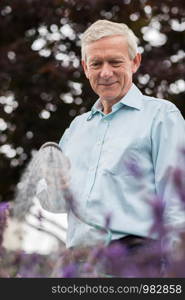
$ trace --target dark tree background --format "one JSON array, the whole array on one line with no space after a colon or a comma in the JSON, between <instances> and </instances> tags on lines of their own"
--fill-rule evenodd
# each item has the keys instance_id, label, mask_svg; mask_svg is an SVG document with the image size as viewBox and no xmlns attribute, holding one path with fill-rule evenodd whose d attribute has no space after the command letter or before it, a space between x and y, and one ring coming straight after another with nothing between
<instances>
[{"instance_id":1,"label":"dark tree background","mask_svg":"<svg viewBox=\"0 0 185 300\"><path fill-rule=\"evenodd\" d=\"M134 81L143 93L167 99L175 103L185 117L184 97L185 85L184 77L185 63L185 0L165 0L161 1L133 0L23 0L0 0L0 6L0 179L0 201L8 201L13 199L15 187L34 150L39 149L42 144L47 141L53 141L58 142L65 129L76 115L83 113L89 109L97 97L91 90L80 65L80 51L79 38L81 33L93 22L99 19L106 19L114 21L127 23L139 38L140 50L144 53L141 67L135 76Z\"/></svg>"}]
</instances>

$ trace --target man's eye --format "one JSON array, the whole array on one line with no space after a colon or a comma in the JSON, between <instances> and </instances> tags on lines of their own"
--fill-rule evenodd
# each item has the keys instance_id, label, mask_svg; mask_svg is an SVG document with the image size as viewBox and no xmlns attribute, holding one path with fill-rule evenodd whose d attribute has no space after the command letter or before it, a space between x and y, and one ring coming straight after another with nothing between
<instances>
[{"instance_id":1,"label":"man's eye","mask_svg":"<svg viewBox=\"0 0 185 300\"><path fill-rule=\"evenodd\" d=\"M112 60L111 65L116 66L120 66L121 64L121 62L119 61L113 61Z\"/></svg>"},{"instance_id":2,"label":"man's eye","mask_svg":"<svg viewBox=\"0 0 185 300\"><path fill-rule=\"evenodd\" d=\"M101 63L99 62L95 62L91 64L91 66L96 67L100 66Z\"/></svg>"}]
</instances>

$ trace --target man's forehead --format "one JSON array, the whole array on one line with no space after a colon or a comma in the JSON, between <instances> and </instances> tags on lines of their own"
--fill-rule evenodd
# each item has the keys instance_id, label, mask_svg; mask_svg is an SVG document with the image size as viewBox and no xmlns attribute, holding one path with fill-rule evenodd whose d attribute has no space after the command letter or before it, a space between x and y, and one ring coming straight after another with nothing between
<instances>
[{"instance_id":1,"label":"man's forehead","mask_svg":"<svg viewBox=\"0 0 185 300\"><path fill-rule=\"evenodd\" d=\"M93 55L88 55L87 58L88 60L94 62L92 61L96 61L101 60L105 58L109 60L118 59L120 59L124 57L125 56L121 53L119 54L113 54L107 55L109 54L105 55L101 54L103 55L95 55L91 54Z\"/></svg>"},{"instance_id":2,"label":"man's forehead","mask_svg":"<svg viewBox=\"0 0 185 300\"><path fill-rule=\"evenodd\" d=\"M128 51L128 45L127 41L124 37L118 36L107 36L109 37L102 38L96 41L94 41L90 43L85 46L86 57L90 60L99 59L105 56L108 57L110 57L109 56L113 58L118 57L124 57L125 55L124 53Z\"/></svg>"}]
</instances>

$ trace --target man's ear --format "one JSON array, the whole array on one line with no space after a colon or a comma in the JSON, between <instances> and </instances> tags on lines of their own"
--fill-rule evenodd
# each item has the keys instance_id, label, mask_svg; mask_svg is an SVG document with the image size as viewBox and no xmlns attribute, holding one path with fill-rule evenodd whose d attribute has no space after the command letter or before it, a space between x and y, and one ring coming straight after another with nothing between
<instances>
[{"instance_id":1,"label":"man's ear","mask_svg":"<svg viewBox=\"0 0 185 300\"><path fill-rule=\"evenodd\" d=\"M86 62L83 60L82 59L81 63L85 74L88 80L89 77L88 76L88 70Z\"/></svg>"},{"instance_id":2,"label":"man's ear","mask_svg":"<svg viewBox=\"0 0 185 300\"><path fill-rule=\"evenodd\" d=\"M132 62L132 72L135 73L136 73L141 63L141 54L139 53L138 52Z\"/></svg>"}]
</instances>

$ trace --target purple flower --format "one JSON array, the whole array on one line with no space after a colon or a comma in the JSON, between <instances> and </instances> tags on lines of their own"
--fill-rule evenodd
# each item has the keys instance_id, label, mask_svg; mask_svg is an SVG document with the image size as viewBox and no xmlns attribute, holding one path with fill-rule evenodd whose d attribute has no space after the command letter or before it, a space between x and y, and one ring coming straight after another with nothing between
<instances>
[{"instance_id":1,"label":"purple flower","mask_svg":"<svg viewBox=\"0 0 185 300\"><path fill-rule=\"evenodd\" d=\"M47 275L47 264L46 257L43 256L38 253L30 253L30 254L23 251L22 251L17 255L20 257L17 257L19 263L19 267L18 272L19 276L23 278L39 277L43 277ZM45 271L45 267L46 265L46 269Z\"/></svg>"},{"instance_id":2,"label":"purple flower","mask_svg":"<svg viewBox=\"0 0 185 300\"><path fill-rule=\"evenodd\" d=\"M62 273L62 277L67 278L73 278L77 277L78 272L78 268L77 264L73 263L70 263L70 264L63 268Z\"/></svg>"},{"instance_id":3,"label":"purple flower","mask_svg":"<svg viewBox=\"0 0 185 300\"><path fill-rule=\"evenodd\" d=\"M173 173L173 179L175 187L181 200L184 204L185 206L185 175L184 171L178 168L176 168Z\"/></svg>"},{"instance_id":4,"label":"purple flower","mask_svg":"<svg viewBox=\"0 0 185 300\"><path fill-rule=\"evenodd\" d=\"M164 216L165 204L163 200L159 197L154 197L154 199L150 202L152 207L154 219L154 221L153 225L151 229L151 233L155 232L159 234L160 238L161 237L163 236L165 232L164 223Z\"/></svg>"},{"instance_id":5,"label":"purple flower","mask_svg":"<svg viewBox=\"0 0 185 300\"><path fill-rule=\"evenodd\" d=\"M130 173L132 175L136 177L137 178L141 178L143 174L140 167L139 166L135 160L131 160L130 158L130 160L125 162L125 166Z\"/></svg>"},{"instance_id":6,"label":"purple flower","mask_svg":"<svg viewBox=\"0 0 185 300\"><path fill-rule=\"evenodd\" d=\"M111 223L111 221L112 213L111 213L107 214L107 215L105 219L105 228L109 228Z\"/></svg>"},{"instance_id":7,"label":"purple flower","mask_svg":"<svg viewBox=\"0 0 185 300\"><path fill-rule=\"evenodd\" d=\"M120 257L120 258L124 256L124 255L128 253L127 252L126 248L121 245L121 243L119 243L119 240L118 242L112 245L111 245L105 249L105 255L110 259L114 259L116 257Z\"/></svg>"},{"instance_id":8,"label":"purple flower","mask_svg":"<svg viewBox=\"0 0 185 300\"><path fill-rule=\"evenodd\" d=\"M7 224L7 220L9 207L9 203L5 202L1 202L3 203L0 203L0 247L1 247L3 240L3 235L5 228Z\"/></svg>"},{"instance_id":9,"label":"purple flower","mask_svg":"<svg viewBox=\"0 0 185 300\"><path fill-rule=\"evenodd\" d=\"M0 203L0 212L5 211L7 209L9 209L9 203L5 202L1 202L3 203Z\"/></svg>"},{"instance_id":10,"label":"purple flower","mask_svg":"<svg viewBox=\"0 0 185 300\"><path fill-rule=\"evenodd\" d=\"M105 249L104 254L103 261L102 261L105 267L105 273L116 276L120 276L125 266L128 256L128 250L122 245L118 242L116 243L111 245L106 248Z\"/></svg>"}]
</instances>

